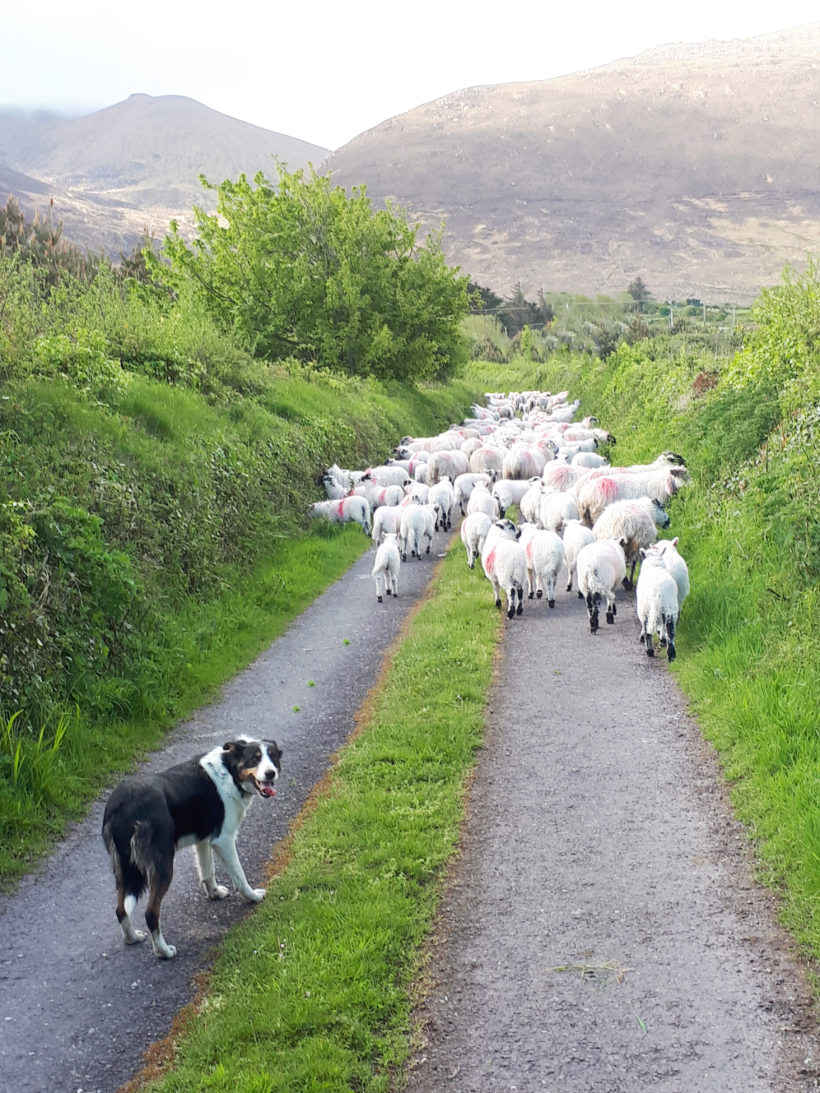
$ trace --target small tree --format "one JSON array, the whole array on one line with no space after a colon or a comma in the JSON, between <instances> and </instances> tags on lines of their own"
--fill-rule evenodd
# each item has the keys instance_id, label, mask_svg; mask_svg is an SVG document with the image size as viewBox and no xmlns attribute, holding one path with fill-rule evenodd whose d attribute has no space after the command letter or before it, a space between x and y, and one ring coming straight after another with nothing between
<instances>
[{"instance_id":1,"label":"small tree","mask_svg":"<svg viewBox=\"0 0 820 1093\"><path fill-rule=\"evenodd\" d=\"M205 306L225 328L237 333L260 357L292 357L352 374L413 381L446 377L466 356L466 344L458 328L469 309L468 278L446 265L441 248L441 232L431 233L423 245L399 209L373 209L364 187L354 187L349 195L312 169L309 173L280 171L275 184L259 172L251 184L244 175L216 186L201 178L203 185L217 193L217 211L213 215L195 208L198 236L190 247L173 221L162 252L169 265L164 269L145 251L155 273L175 288L183 283L194 286Z\"/></svg>"},{"instance_id":2,"label":"small tree","mask_svg":"<svg viewBox=\"0 0 820 1093\"><path fill-rule=\"evenodd\" d=\"M640 277L637 277L628 285L627 292L634 299L636 310L640 313L646 311L652 295L643 281Z\"/></svg>"}]
</instances>

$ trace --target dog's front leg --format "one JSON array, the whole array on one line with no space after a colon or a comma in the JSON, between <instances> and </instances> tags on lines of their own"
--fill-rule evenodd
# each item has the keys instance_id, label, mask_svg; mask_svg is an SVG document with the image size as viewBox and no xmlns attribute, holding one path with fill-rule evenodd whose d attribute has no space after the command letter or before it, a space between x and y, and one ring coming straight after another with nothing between
<instances>
[{"instance_id":1,"label":"dog's front leg","mask_svg":"<svg viewBox=\"0 0 820 1093\"><path fill-rule=\"evenodd\" d=\"M197 866L200 882L208 898L214 900L223 899L229 896L229 889L225 886L215 883L215 869L213 852L210 840L204 840L195 844Z\"/></svg>"},{"instance_id":2,"label":"dog's front leg","mask_svg":"<svg viewBox=\"0 0 820 1093\"><path fill-rule=\"evenodd\" d=\"M247 880L243 869L238 857L234 838L221 837L212 844L219 854L238 892L248 900L254 902L259 902L264 898L266 889L262 888L251 888Z\"/></svg>"}]
</instances>

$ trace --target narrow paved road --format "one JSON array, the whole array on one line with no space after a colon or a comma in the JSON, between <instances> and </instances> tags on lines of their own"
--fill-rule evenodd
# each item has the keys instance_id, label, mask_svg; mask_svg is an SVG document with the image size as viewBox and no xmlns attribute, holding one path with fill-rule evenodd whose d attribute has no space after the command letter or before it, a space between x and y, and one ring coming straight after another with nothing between
<instances>
[{"instance_id":1,"label":"narrow paved road","mask_svg":"<svg viewBox=\"0 0 820 1093\"><path fill-rule=\"evenodd\" d=\"M631 595L620 593L617 622L590 636L583 602L561 590L554 610L525 600L525 615L508 623L492 699L487 742L478 764L462 847L443 906L429 970L429 995L417 1015L422 1034L407 1093L493 1093L500 1090L600 1093L800 1093L820 1089L820 1046L808 990L786 934L776 925L773 898L753 881L746 836L732 817L713 754L689 716L665 659L648 660L641 644Z\"/></svg>"},{"instance_id":2,"label":"narrow paved road","mask_svg":"<svg viewBox=\"0 0 820 1093\"><path fill-rule=\"evenodd\" d=\"M554 610L526 601L524 615L507 624L492 700L487 744L477 770L461 854L452 874L433 949L430 995L419 1013L424 1035L411 1073L410 1093L490 1093L497 1090L608 1093L801 1093L818 1089L818 1045L805 982L786 935L775 925L773 899L753 881L745 837L731 816L713 757L687 712L664 660L648 661L640 648L630 597L621 596L617 623L590 637L583 603L561 590ZM183 852L164 909L165 936L180 949L175 961L156 962L148 946L123 948L113 911L113 880L99 834L102 801L40 871L0 904L4 949L0 962L0 1089L14 1093L111 1093L140 1070L144 1048L167 1033L177 1011L195 995L195 975L209 965L213 946L248 908L236 898L211 904L199 896L191 852ZM252 883L353 726L353 720L406 613L432 575L434 556L404 565L399 603L376 605L366 555L212 704L181 725L151 766L163 766L243 731L272 734L284 748L283 775L275 802L255 802L240 836L240 852Z\"/></svg>"},{"instance_id":3,"label":"narrow paved road","mask_svg":"<svg viewBox=\"0 0 820 1093\"><path fill-rule=\"evenodd\" d=\"M148 944L124 948L114 913L114 880L100 834L104 801L100 801L37 873L26 879L14 897L0 897L0 930L4 942L0 962L0 1093L112 1093L141 1069L145 1048L168 1033L175 1014L195 996L195 976L211 964L213 947L250 907L237 896L213 904L200 895L192 850L177 855L173 885L162 905L165 938L178 947L178 956L172 961L156 961ZM283 768L275 801L254 801L237 842L250 883L259 884L274 844L285 836L311 789L328 771L331 756L345 741L354 726L354 716L377 677L385 652L433 573L437 550L445 550L450 536L436 534L432 554L402 566L399 599L377 604L370 572L374 556L371 550L290 626L256 662L227 685L221 698L181 724L147 767L163 768L242 733L273 736L283 749ZM134 917L140 926L144 900Z\"/></svg>"}]
</instances>

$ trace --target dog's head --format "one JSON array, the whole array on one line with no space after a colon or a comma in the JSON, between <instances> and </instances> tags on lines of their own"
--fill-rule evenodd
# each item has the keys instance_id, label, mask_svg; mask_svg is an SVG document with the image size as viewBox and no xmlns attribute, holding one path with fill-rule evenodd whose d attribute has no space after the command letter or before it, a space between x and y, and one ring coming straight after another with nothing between
<instances>
[{"instance_id":1,"label":"dog's head","mask_svg":"<svg viewBox=\"0 0 820 1093\"><path fill-rule=\"evenodd\" d=\"M255 792L261 797L268 798L275 796L274 784L281 771L281 751L275 742L241 737L234 741L229 741L223 745L223 762L242 792L248 794Z\"/></svg>"}]
</instances>

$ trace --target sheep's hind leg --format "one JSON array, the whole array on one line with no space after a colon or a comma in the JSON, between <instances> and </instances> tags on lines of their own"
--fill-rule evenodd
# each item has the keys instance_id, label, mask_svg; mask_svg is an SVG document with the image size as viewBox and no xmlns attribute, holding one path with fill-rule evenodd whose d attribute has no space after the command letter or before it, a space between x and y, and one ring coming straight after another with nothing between
<instances>
[{"instance_id":1,"label":"sheep's hind leg","mask_svg":"<svg viewBox=\"0 0 820 1093\"><path fill-rule=\"evenodd\" d=\"M674 639L675 637L675 619L671 616L667 616L666 622L667 642L667 657L669 661L673 661L676 657L676 651Z\"/></svg>"}]
</instances>

